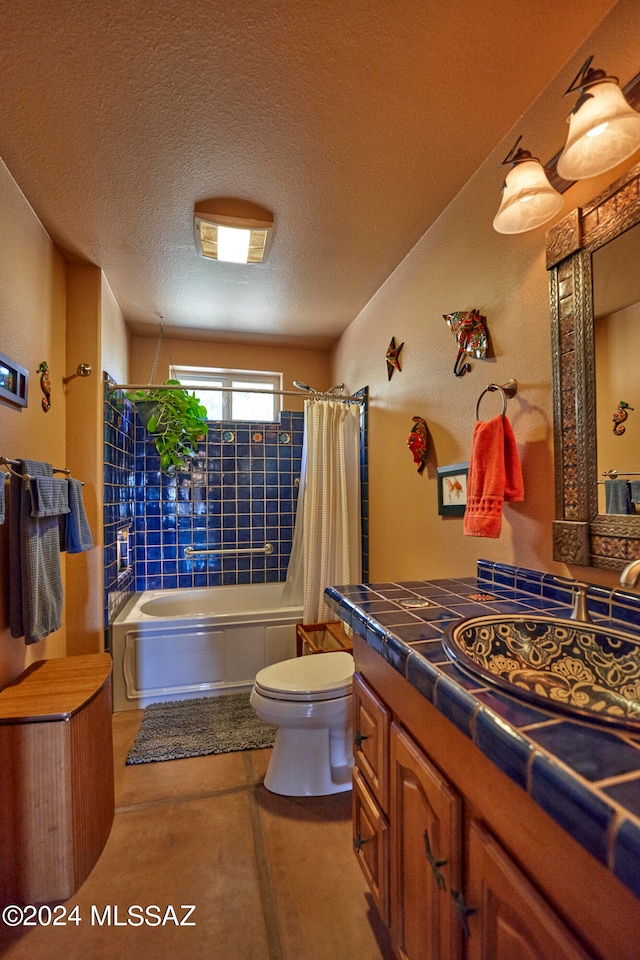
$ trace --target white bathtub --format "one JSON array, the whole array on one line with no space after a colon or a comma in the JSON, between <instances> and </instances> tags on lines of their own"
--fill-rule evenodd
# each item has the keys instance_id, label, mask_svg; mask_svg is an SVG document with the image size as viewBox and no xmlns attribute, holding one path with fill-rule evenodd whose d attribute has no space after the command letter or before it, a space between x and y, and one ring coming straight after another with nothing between
<instances>
[{"instance_id":1,"label":"white bathtub","mask_svg":"<svg viewBox=\"0 0 640 960\"><path fill-rule=\"evenodd\" d=\"M296 648L296 624L302 621L302 608L282 606L283 583L150 591L136 594L110 626L113 675L114 711L142 708L152 702L238 692L251 688L257 672L265 666L295 656Z\"/></svg>"}]
</instances>

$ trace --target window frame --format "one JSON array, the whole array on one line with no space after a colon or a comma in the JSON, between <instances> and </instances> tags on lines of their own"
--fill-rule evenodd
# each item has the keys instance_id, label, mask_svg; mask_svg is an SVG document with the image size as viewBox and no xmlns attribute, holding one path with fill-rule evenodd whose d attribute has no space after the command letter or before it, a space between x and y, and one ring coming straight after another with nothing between
<instances>
[{"instance_id":1,"label":"window frame","mask_svg":"<svg viewBox=\"0 0 640 960\"><path fill-rule=\"evenodd\" d=\"M197 379L199 384L184 382L184 388L197 394L197 388L207 381L221 386L222 402L222 420L208 420L208 422L256 422L267 423L278 422L282 409L282 398L280 394L282 390L283 373L272 371L209 367L178 364L170 364L170 377L183 383L184 378ZM273 405L273 419L257 417L243 418L234 418L232 385L235 380L257 385L268 384L272 387L259 392L272 395Z\"/></svg>"}]
</instances>

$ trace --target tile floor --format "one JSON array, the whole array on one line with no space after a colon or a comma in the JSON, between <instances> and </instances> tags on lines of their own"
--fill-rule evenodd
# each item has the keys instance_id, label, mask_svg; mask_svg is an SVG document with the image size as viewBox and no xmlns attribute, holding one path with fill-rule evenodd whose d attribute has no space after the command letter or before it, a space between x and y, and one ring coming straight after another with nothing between
<instances>
[{"instance_id":1,"label":"tile floor","mask_svg":"<svg viewBox=\"0 0 640 960\"><path fill-rule=\"evenodd\" d=\"M95 868L75 896L65 904L70 914L74 907L77 922L13 932L0 925L0 956L9 960L97 960L116 957L120 960L178 960L329 960L393 960L387 932L379 920L351 848L351 793L321 798L283 798L269 793L261 784L271 751L262 750L125 767L125 757L141 722L141 710L113 715L116 792L116 814L110 838ZM128 906L154 904L161 909L151 919L166 917L158 926L126 924ZM179 926L165 908L173 905L176 919L186 919L182 905L196 905L187 926Z\"/></svg>"}]
</instances>

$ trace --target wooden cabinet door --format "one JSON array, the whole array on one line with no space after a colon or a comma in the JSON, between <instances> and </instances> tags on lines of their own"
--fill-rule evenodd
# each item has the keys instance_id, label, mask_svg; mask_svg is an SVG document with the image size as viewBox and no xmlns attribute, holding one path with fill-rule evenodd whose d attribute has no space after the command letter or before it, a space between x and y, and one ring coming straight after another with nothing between
<instances>
[{"instance_id":1,"label":"wooden cabinet door","mask_svg":"<svg viewBox=\"0 0 640 960\"><path fill-rule=\"evenodd\" d=\"M461 802L458 795L404 730L393 722L390 737L390 779L391 869L390 875L391 929L394 946L400 960L460 960L462 946L462 934L451 889L460 889L461 875Z\"/></svg>"},{"instance_id":2,"label":"wooden cabinet door","mask_svg":"<svg viewBox=\"0 0 640 960\"><path fill-rule=\"evenodd\" d=\"M469 831L467 901L476 911L466 918L470 935L467 941L467 960L593 960L592 956L584 950L558 916L483 825L472 820Z\"/></svg>"},{"instance_id":3,"label":"wooden cabinet door","mask_svg":"<svg viewBox=\"0 0 640 960\"><path fill-rule=\"evenodd\" d=\"M390 713L386 707L367 685L359 674L355 674L353 683L354 735L354 759L356 767L360 770L383 811L388 815L388 735L390 723Z\"/></svg>"},{"instance_id":4,"label":"wooden cabinet door","mask_svg":"<svg viewBox=\"0 0 640 960\"><path fill-rule=\"evenodd\" d=\"M389 874L389 828L387 819L370 793L360 772L356 769L353 774L353 843L356 856L367 882L380 916L385 923L389 925L389 898L388 894Z\"/></svg>"}]
</instances>

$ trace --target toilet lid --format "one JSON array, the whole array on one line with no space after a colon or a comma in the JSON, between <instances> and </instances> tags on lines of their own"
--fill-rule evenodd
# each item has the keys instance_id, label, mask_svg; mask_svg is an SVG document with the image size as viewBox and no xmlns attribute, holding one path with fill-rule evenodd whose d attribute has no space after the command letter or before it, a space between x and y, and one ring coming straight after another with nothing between
<instances>
[{"instance_id":1,"label":"toilet lid","mask_svg":"<svg viewBox=\"0 0 640 960\"><path fill-rule=\"evenodd\" d=\"M314 655L307 655L273 664L264 668L257 673L255 684L257 691L271 698L287 700L310 700L331 699L343 696L350 692L355 662L350 654L341 652Z\"/></svg>"}]
</instances>

